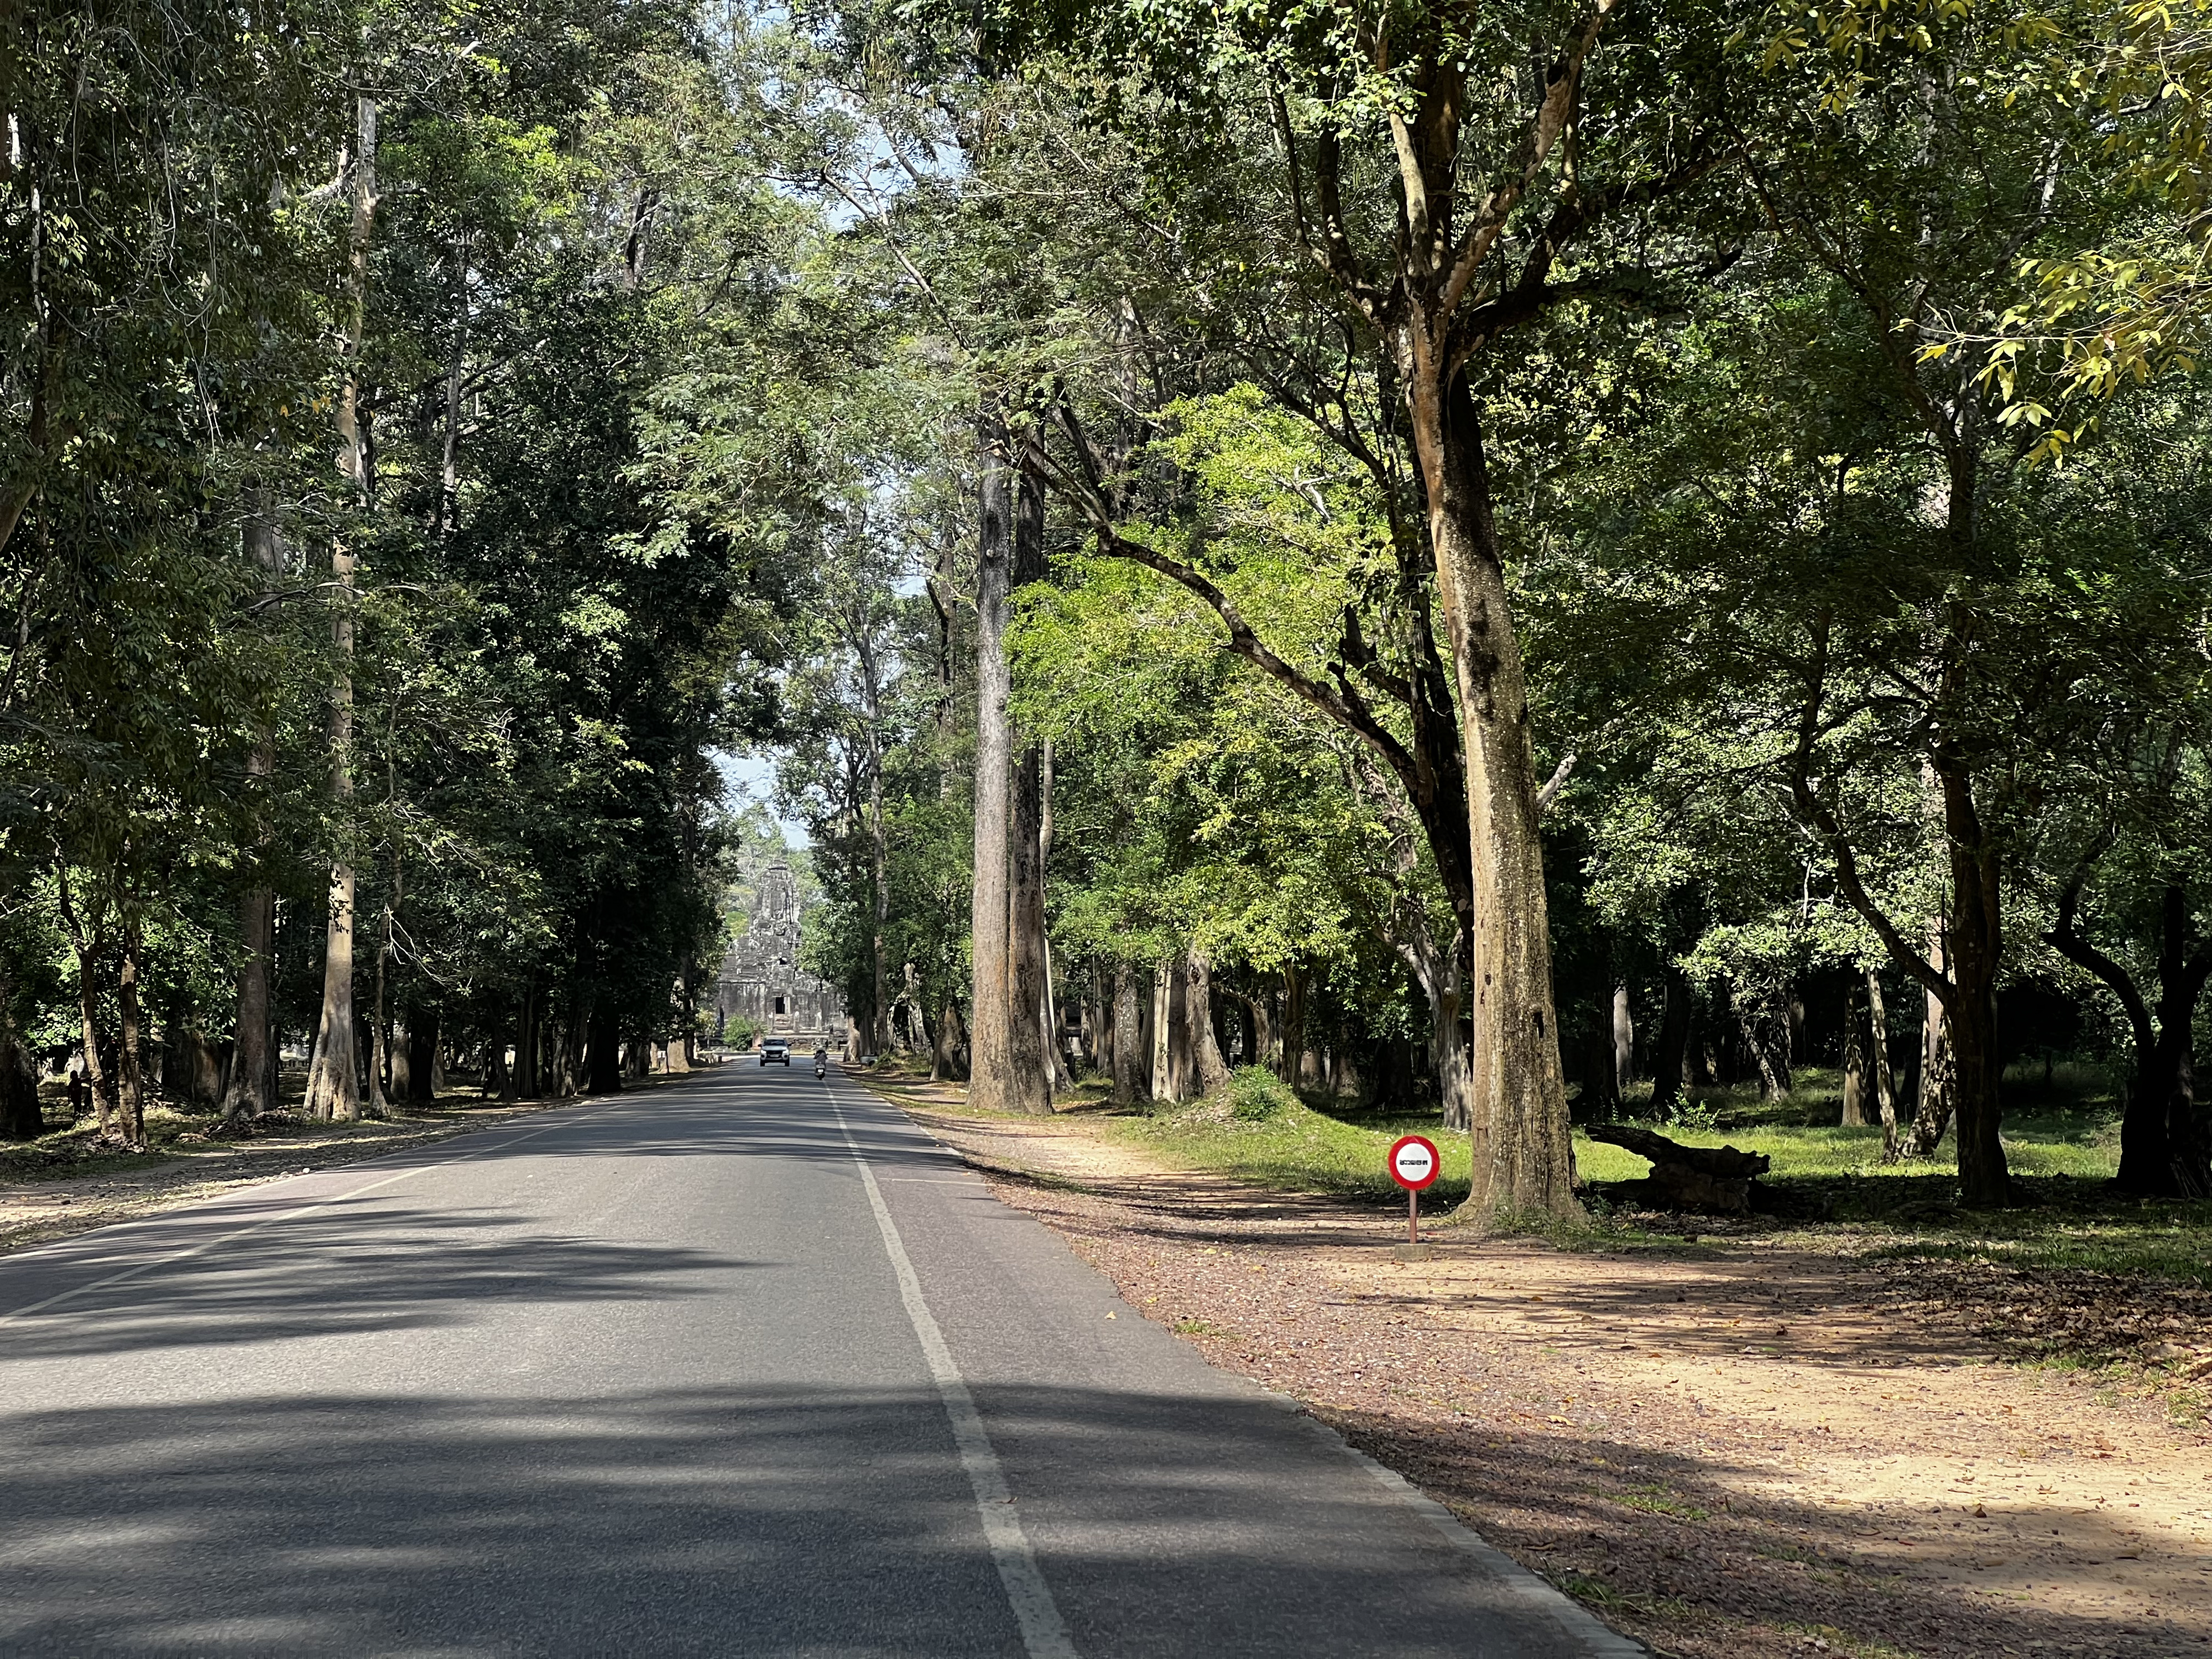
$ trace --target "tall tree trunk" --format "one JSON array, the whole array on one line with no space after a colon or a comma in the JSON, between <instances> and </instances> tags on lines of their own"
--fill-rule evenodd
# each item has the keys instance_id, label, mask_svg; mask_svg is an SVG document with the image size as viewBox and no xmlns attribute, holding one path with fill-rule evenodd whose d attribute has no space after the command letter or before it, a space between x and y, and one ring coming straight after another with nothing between
<instances>
[{"instance_id":1,"label":"tall tree trunk","mask_svg":"<svg viewBox=\"0 0 2212 1659\"><path fill-rule=\"evenodd\" d=\"M1931 1033L1923 1033L1923 1042L1915 1062L1918 1071L1916 1107L1909 1138L1909 1150L1916 1158L1933 1158L1952 1121L1956 1097L1956 1073L1948 1025L1938 1023Z\"/></svg>"},{"instance_id":2,"label":"tall tree trunk","mask_svg":"<svg viewBox=\"0 0 2212 1659\"><path fill-rule=\"evenodd\" d=\"M1197 1092L1197 1073L1191 1017L1188 961L1186 956L1170 963L1168 975L1167 1030L1167 1064L1170 1098L1177 1102L1191 1099Z\"/></svg>"},{"instance_id":3,"label":"tall tree trunk","mask_svg":"<svg viewBox=\"0 0 2212 1659\"><path fill-rule=\"evenodd\" d=\"M1867 1085L1866 1048L1860 1011L1860 995L1856 987L1847 987L1844 1018L1844 1041L1840 1124L1844 1127L1865 1127L1869 1121L1865 1109Z\"/></svg>"},{"instance_id":4,"label":"tall tree trunk","mask_svg":"<svg viewBox=\"0 0 2212 1659\"><path fill-rule=\"evenodd\" d=\"M534 983L526 984L516 1024L515 1053L511 1086L517 1098L536 1099L540 1091L539 1043L539 994Z\"/></svg>"},{"instance_id":5,"label":"tall tree trunk","mask_svg":"<svg viewBox=\"0 0 2212 1659\"><path fill-rule=\"evenodd\" d=\"M270 1027L270 970L273 949L274 893L258 872L239 899L242 956L238 972L234 1046L221 1109L227 1118L245 1121L273 1109L276 1103L268 1087L274 1059ZM270 753L258 744L254 760Z\"/></svg>"},{"instance_id":6,"label":"tall tree trunk","mask_svg":"<svg viewBox=\"0 0 2212 1659\"><path fill-rule=\"evenodd\" d=\"M864 718L864 754L867 774L872 911L871 951L872 992L867 1048L877 1054L890 1053L893 1041L888 990L888 860L884 806L881 697L878 666L869 620L863 611L853 617L849 635L860 665Z\"/></svg>"},{"instance_id":7,"label":"tall tree trunk","mask_svg":"<svg viewBox=\"0 0 2212 1659\"><path fill-rule=\"evenodd\" d=\"M407 1028L409 1068L408 1099L422 1103L435 1101L438 1091L438 1046L440 1039L440 1023L437 1012L411 1006L408 1012Z\"/></svg>"},{"instance_id":8,"label":"tall tree trunk","mask_svg":"<svg viewBox=\"0 0 2212 1659\"><path fill-rule=\"evenodd\" d=\"M1279 1071L1285 1085L1295 1091L1301 1085L1301 1069L1305 1046L1306 979L1294 966L1286 964L1283 971L1285 982L1285 1007ZM1444 1075L1439 1058L1440 1085Z\"/></svg>"},{"instance_id":9,"label":"tall tree trunk","mask_svg":"<svg viewBox=\"0 0 2212 1659\"><path fill-rule=\"evenodd\" d=\"M1747 1002L1740 997L1735 1003L1739 1028L1743 1043L1752 1056L1760 1080L1760 1097L1763 1101L1771 1102L1779 1097L1784 1087L1775 1066L1767 1039L1761 1029L1761 1022Z\"/></svg>"},{"instance_id":10,"label":"tall tree trunk","mask_svg":"<svg viewBox=\"0 0 2212 1659\"><path fill-rule=\"evenodd\" d=\"M74 903L64 861L58 856L55 867L58 909L70 942L76 966L85 1074L93 1092L97 1115L97 1135L102 1142L110 1139L113 1133L114 1102L111 1079L101 1056L98 1036L96 962L103 943L95 915L94 927L87 930Z\"/></svg>"},{"instance_id":11,"label":"tall tree trunk","mask_svg":"<svg viewBox=\"0 0 2212 1659\"><path fill-rule=\"evenodd\" d=\"M13 1014L13 987L6 958L0 955L0 1139L31 1141L46 1132L33 1060L21 1041Z\"/></svg>"},{"instance_id":12,"label":"tall tree trunk","mask_svg":"<svg viewBox=\"0 0 2212 1659\"><path fill-rule=\"evenodd\" d=\"M1060 1006L1055 989L1049 937L1044 924L1043 902L1045 883L1048 881L1054 832L1053 816L1054 754L1048 738L1039 748L1038 915L1037 932L1042 963L1042 996L1041 1020L1050 1088L1054 1093L1073 1088L1075 1080L1066 1058Z\"/></svg>"},{"instance_id":13,"label":"tall tree trunk","mask_svg":"<svg viewBox=\"0 0 2212 1659\"><path fill-rule=\"evenodd\" d=\"M1620 1104L1615 1048L1610 1026L1613 1000L1608 995L1599 1001L1595 1018L1591 1021L1583 1050L1583 1074L1580 1108L1583 1121L1610 1121L1618 1116Z\"/></svg>"},{"instance_id":14,"label":"tall tree trunk","mask_svg":"<svg viewBox=\"0 0 2212 1659\"><path fill-rule=\"evenodd\" d=\"M304 1106L307 1116L321 1121L351 1121L361 1115L353 999L356 875L349 856L343 853L333 863L330 884L322 1006ZM378 201L375 173L378 103L366 96L356 98L356 153L352 171L352 217L349 246L345 373L339 393L337 417L341 468L354 486L356 503L366 510L372 489L364 425L360 414L360 360L363 337L369 247ZM356 556L341 538L332 545L333 636L337 661L330 712L331 794L343 836L354 793L351 769Z\"/></svg>"},{"instance_id":15,"label":"tall tree trunk","mask_svg":"<svg viewBox=\"0 0 2212 1659\"><path fill-rule=\"evenodd\" d=\"M1888 1020L1878 971L1870 968L1865 972L1871 1039L1868 1060L1874 1080L1879 1115L1883 1131L1882 1163L1893 1164L1899 1160L1900 1152L1893 1073L1890 1060Z\"/></svg>"},{"instance_id":16,"label":"tall tree trunk","mask_svg":"<svg viewBox=\"0 0 2212 1659\"><path fill-rule=\"evenodd\" d=\"M472 233L464 233L457 247L456 317L445 378L442 447L435 533L441 544L458 525L458 447L469 322L469 278L473 242Z\"/></svg>"},{"instance_id":17,"label":"tall tree trunk","mask_svg":"<svg viewBox=\"0 0 2212 1659\"><path fill-rule=\"evenodd\" d=\"M1616 1100L1625 1096L1632 1082L1634 1028L1629 987L1625 981L1615 984L1612 1006L1611 1030L1614 1078L1614 1094Z\"/></svg>"},{"instance_id":18,"label":"tall tree trunk","mask_svg":"<svg viewBox=\"0 0 2212 1659\"><path fill-rule=\"evenodd\" d=\"M933 720L940 765L939 780L940 798L949 798L955 781L955 770L949 760L954 735L956 702L955 623L957 589L953 578L956 549L960 538L950 530L939 537L935 566L925 586L938 620Z\"/></svg>"},{"instance_id":19,"label":"tall tree trunk","mask_svg":"<svg viewBox=\"0 0 2212 1659\"><path fill-rule=\"evenodd\" d=\"M938 1026L933 1058L933 1079L958 1080L969 1075L969 1045L964 1031L957 998L947 996Z\"/></svg>"},{"instance_id":20,"label":"tall tree trunk","mask_svg":"<svg viewBox=\"0 0 2212 1659\"><path fill-rule=\"evenodd\" d=\"M1024 744L1017 754L1012 770L1009 817L1008 948L1010 1089L1006 1109L1034 1114L1050 1113L1054 1072L1045 1025L1049 1001L1042 854L1044 807L1042 750ZM1013 550L1010 565L1010 584L1016 588L1045 575L1042 492L1028 464L1017 469Z\"/></svg>"},{"instance_id":21,"label":"tall tree trunk","mask_svg":"<svg viewBox=\"0 0 2212 1659\"><path fill-rule=\"evenodd\" d=\"M1549 927L1540 827L1539 784L1532 747L1524 672L1495 524L1478 416L1463 376L1431 356L1444 344L1418 326L1408 329L1401 371L1407 387L1412 432L1425 489L1438 588L1460 694L1475 898L1473 1178L1467 1209L1478 1217L1524 1213L1580 1214L1557 1021L1553 1003Z\"/></svg>"},{"instance_id":22,"label":"tall tree trunk","mask_svg":"<svg viewBox=\"0 0 2212 1659\"><path fill-rule=\"evenodd\" d=\"M120 1030L118 1071L120 1134L126 1146L143 1149L146 1145L143 1070L141 1061L141 1014L138 991L142 931L136 914L126 906L120 919L121 951L117 987Z\"/></svg>"},{"instance_id":23,"label":"tall tree trunk","mask_svg":"<svg viewBox=\"0 0 2212 1659\"><path fill-rule=\"evenodd\" d=\"M1144 1090L1143 1070L1146 1057L1140 1045L1141 1021L1138 969L1126 962L1115 967L1112 1052L1114 1104L1122 1107L1133 1105Z\"/></svg>"},{"instance_id":24,"label":"tall tree trunk","mask_svg":"<svg viewBox=\"0 0 2212 1659\"><path fill-rule=\"evenodd\" d=\"M273 954L275 896L266 869L275 840L265 796L275 764L273 734L265 720L258 723L246 763L246 793L253 805L257 836L247 884L238 900L242 953L238 969L234 1047L222 1104L223 1115L231 1120L247 1120L275 1108L270 978ZM267 582L273 583L283 572L283 548L264 490L250 495L241 531L242 552Z\"/></svg>"},{"instance_id":25,"label":"tall tree trunk","mask_svg":"<svg viewBox=\"0 0 2212 1659\"><path fill-rule=\"evenodd\" d=\"M2070 957L2099 974L2120 994L2135 1028L2136 1066L2122 1123L2118 1187L2142 1195L2201 1200L2212 1195L2212 1151L2194 1094L2192 1040L2196 1007L2212 974L2212 945L2191 955L2191 929L2188 890L2180 881L2168 880L2161 891L2157 958L2158 998L2154 1009L2118 964L2082 944L2074 932L2070 899L2052 940Z\"/></svg>"},{"instance_id":26,"label":"tall tree trunk","mask_svg":"<svg viewBox=\"0 0 2212 1659\"><path fill-rule=\"evenodd\" d=\"M1650 1105L1655 1115L1668 1115L1680 1106L1688 1077L1693 1009L1692 995L1687 975L1680 966L1669 960L1662 965L1663 999L1661 1029L1653 1051L1653 1093Z\"/></svg>"},{"instance_id":27,"label":"tall tree trunk","mask_svg":"<svg viewBox=\"0 0 2212 1659\"><path fill-rule=\"evenodd\" d=\"M1166 1103L1174 1100L1170 1067L1170 1041L1172 971L1169 964L1162 963L1153 969L1150 1056L1150 1097L1156 1103Z\"/></svg>"},{"instance_id":28,"label":"tall tree trunk","mask_svg":"<svg viewBox=\"0 0 2212 1659\"><path fill-rule=\"evenodd\" d=\"M1194 1094L1208 1095L1227 1085L1231 1073L1217 1042L1210 963L1203 952L1194 951L1189 955L1186 973L1187 1024L1193 1051Z\"/></svg>"},{"instance_id":29,"label":"tall tree trunk","mask_svg":"<svg viewBox=\"0 0 2212 1659\"><path fill-rule=\"evenodd\" d=\"M400 877L395 860L393 894L383 910L375 962L374 1000L370 1026L371 1049L368 1071L368 1110L371 1116L381 1118L390 1115L390 1103L386 1094L384 1079L388 1062L387 970L392 956L393 908L398 900Z\"/></svg>"},{"instance_id":30,"label":"tall tree trunk","mask_svg":"<svg viewBox=\"0 0 2212 1659\"><path fill-rule=\"evenodd\" d=\"M621 1062L622 1041L615 1011L610 1000L602 995L594 1001L586 1028L586 1048L584 1054L586 1092L595 1095L619 1092L623 1086Z\"/></svg>"},{"instance_id":31,"label":"tall tree trunk","mask_svg":"<svg viewBox=\"0 0 2212 1659\"><path fill-rule=\"evenodd\" d=\"M982 1110L1015 1110L1019 1096L1014 1069L1009 874L1012 804L1012 738L1008 705L1011 687L1004 638L1008 618L1014 508L1009 434L994 410L980 421L980 489L976 585L977 640L977 730L975 755L971 953L973 981L969 1103Z\"/></svg>"}]
</instances>

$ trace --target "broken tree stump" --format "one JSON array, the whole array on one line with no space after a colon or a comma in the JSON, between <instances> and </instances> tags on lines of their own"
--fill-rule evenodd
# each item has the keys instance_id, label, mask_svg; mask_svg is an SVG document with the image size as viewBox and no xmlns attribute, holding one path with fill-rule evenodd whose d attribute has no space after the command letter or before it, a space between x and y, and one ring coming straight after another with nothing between
<instances>
[{"instance_id":1,"label":"broken tree stump","mask_svg":"<svg viewBox=\"0 0 2212 1659\"><path fill-rule=\"evenodd\" d=\"M1613 1189L1616 1196L1661 1208L1745 1215L1751 1211L1752 1179L1771 1169L1771 1159L1765 1155L1727 1146L1717 1149L1688 1147L1656 1133L1635 1125L1591 1125L1586 1131L1590 1139L1615 1145L1651 1161L1651 1173L1643 1181L1620 1183Z\"/></svg>"}]
</instances>

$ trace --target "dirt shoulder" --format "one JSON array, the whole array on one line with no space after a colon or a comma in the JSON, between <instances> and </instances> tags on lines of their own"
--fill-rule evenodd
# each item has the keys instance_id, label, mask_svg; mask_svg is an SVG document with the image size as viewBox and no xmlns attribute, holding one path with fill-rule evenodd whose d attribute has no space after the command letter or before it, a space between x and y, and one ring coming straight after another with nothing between
<instances>
[{"instance_id":1,"label":"dirt shoulder","mask_svg":"<svg viewBox=\"0 0 2212 1659\"><path fill-rule=\"evenodd\" d=\"M988 1173L999 1196L1057 1229L1134 1304L1224 1365L1287 1394L1461 1515L1493 1542L1665 1655L1705 1659L1824 1651L1896 1659L2091 1654L2159 1659L2212 1650L2212 1441L2148 1401L2117 1396L2092 1375L2008 1364L1999 1333L1978 1332L1914 1286L1943 1265L1869 1262L1754 1242L1613 1253L1440 1234L1432 1257L1400 1259L1401 1214L1167 1170L1079 1116L1036 1121L975 1117L943 1085L890 1084L881 1091Z\"/></svg>"}]
</instances>

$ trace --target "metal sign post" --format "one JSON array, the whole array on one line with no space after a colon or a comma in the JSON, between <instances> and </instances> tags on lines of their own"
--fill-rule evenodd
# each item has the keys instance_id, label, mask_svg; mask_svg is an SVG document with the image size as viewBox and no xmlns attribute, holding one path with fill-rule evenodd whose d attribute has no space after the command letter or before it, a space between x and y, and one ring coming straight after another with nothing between
<instances>
[{"instance_id":1,"label":"metal sign post","mask_svg":"<svg viewBox=\"0 0 2212 1659\"><path fill-rule=\"evenodd\" d=\"M1388 1166L1393 1180L1408 1193L1408 1244L1418 1245L1419 1194L1434 1183L1441 1172L1441 1158L1434 1143L1421 1135L1407 1135L1398 1139L1389 1150Z\"/></svg>"}]
</instances>

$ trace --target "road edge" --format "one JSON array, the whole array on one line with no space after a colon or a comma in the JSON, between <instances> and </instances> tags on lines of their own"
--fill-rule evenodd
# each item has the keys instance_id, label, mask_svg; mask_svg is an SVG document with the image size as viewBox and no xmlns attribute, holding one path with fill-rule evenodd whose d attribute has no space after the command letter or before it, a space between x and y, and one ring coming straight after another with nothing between
<instances>
[{"instance_id":1,"label":"road edge","mask_svg":"<svg viewBox=\"0 0 2212 1659\"><path fill-rule=\"evenodd\" d=\"M1656 1659L1656 1651L1639 1639L1612 1627L1588 1607L1487 1540L1479 1531L1403 1475L1352 1445L1339 1430L1314 1414L1303 1401L1205 1359L1209 1368L1250 1389L1261 1400L1300 1421L1312 1433L1356 1465L1427 1524L1449 1547L1467 1558L1531 1613L1552 1622L1564 1639L1582 1648L1586 1659ZM865 1073L852 1078L877 1100L892 1109L970 1167L1004 1176L1080 1188L1081 1182L981 1158L938 1135L926 1109L914 1110L883 1090L870 1087Z\"/></svg>"}]
</instances>

